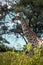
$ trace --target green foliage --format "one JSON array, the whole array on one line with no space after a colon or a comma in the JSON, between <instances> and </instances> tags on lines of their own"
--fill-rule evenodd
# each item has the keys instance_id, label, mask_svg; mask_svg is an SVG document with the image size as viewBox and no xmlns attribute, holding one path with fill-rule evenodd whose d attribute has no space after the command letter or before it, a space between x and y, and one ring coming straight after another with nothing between
<instances>
[{"instance_id":1,"label":"green foliage","mask_svg":"<svg viewBox=\"0 0 43 65\"><path fill-rule=\"evenodd\" d=\"M42 53L42 49L40 45L36 45L38 46L33 48L32 43L27 43L29 44L25 45L25 53L28 54L31 58L33 56L39 58L40 57Z\"/></svg>"},{"instance_id":2,"label":"green foliage","mask_svg":"<svg viewBox=\"0 0 43 65\"><path fill-rule=\"evenodd\" d=\"M20 0L20 5L23 5L30 4L32 1L34 5L43 5L43 0Z\"/></svg>"},{"instance_id":3,"label":"green foliage","mask_svg":"<svg viewBox=\"0 0 43 65\"><path fill-rule=\"evenodd\" d=\"M22 10L25 14L29 20L30 23L29 24L32 29L35 33L43 33L43 29L42 31L43 27L43 19L42 21L43 17L43 0L20 0L19 4L18 5L17 7L20 9L19 10ZM20 8L18 6L21 6L21 9ZM38 35L39 37L41 36L39 35ZM28 6L29 6L29 7L28 8Z\"/></svg>"},{"instance_id":4,"label":"green foliage","mask_svg":"<svg viewBox=\"0 0 43 65\"><path fill-rule=\"evenodd\" d=\"M26 46L25 44L25 48L28 52L33 50L32 44L30 43L29 42Z\"/></svg>"},{"instance_id":5,"label":"green foliage","mask_svg":"<svg viewBox=\"0 0 43 65\"><path fill-rule=\"evenodd\" d=\"M25 47L27 50L29 52L33 50L34 52L34 54L31 58L29 54L28 55L23 52L13 52L15 51L9 52L11 51L2 53L0 51L0 65L43 65L43 56L41 46L37 45L37 47L35 48L33 48L31 43L28 43Z\"/></svg>"},{"instance_id":6,"label":"green foliage","mask_svg":"<svg viewBox=\"0 0 43 65\"><path fill-rule=\"evenodd\" d=\"M0 65L43 65L43 59L42 61L43 57L43 56L39 56L41 57L37 56L39 57L35 56L32 57L28 56L22 52L20 53L19 51L18 53L14 52L6 52L4 53L0 53Z\"/></svg>"},{"instance_id":7,"label":"green foliage","mask_svg":"<svg viewBox=\"0 0 43 65\"><path fill-rule=\"evenodd\" d=\"M15 5L17 6L14 6L12 7L13 11L17 12L21 12L22 10L21 6Z\"/></svg>"},{"instance_id":8,"label":"green foliage","mask_svg":"<svg viewBox=\"0 0 43 65\"><path fill-rule=\"evenodd\" d=\"M42 52L41 46L39 45L37 45L37 48L34 48L34 55L38 57L40 57Z\"/></svg>"}]
</instances>

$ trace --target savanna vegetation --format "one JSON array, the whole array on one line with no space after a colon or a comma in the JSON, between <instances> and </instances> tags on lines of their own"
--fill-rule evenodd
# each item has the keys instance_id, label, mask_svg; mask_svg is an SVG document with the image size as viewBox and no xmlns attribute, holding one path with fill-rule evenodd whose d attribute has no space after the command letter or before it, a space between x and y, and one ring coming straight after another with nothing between
<instances>
[{"instance_id":1,"label":"savanna vegetation","mask_svg":"<svg viewBox=\"0 0 43 65\"><path fill-rule=\"evenodd\" d=\"M38 44L37 48L35 48L33 49L31 44L27 44L29 45L26 45L24 51L20 51L16 52L18 51L15 52L13 49L11 53L11 51L3 52L5 53L1 52L3 53L0 52L0 65L43 65L43 53L41 48Z\"/></svg>"},{"instance_id":2,"label":"savanna vegetation","mask_svg":"<svg viewBox=\"0 0 43 65\"><path fill-rule=\"evenodd\" d=\"M17 33L16 32L20 34L22 32L23 34L22 28L21 30L21 26L20 24L19 26L17 22L17 27L16 30L12 29L13 30L8 30L8 27L5 26L5 23L1 22L3 18L5 22L5 17L8 13L12 11L13 13L15 11L16 13L19 12L23 12L25 14L26 18L29 22L29 25L32 30L36 33L38 37L42 37L37 33L41 33L42 35L43 31L43 0L20 0L17 4L13 4L13 5L10 10L9 8L8 10L7 5L1 6L0 9L0 27L1 25L0 30L0 65L43 65L43 49L40 45L36 45L38 46L34 48L33 47L31 43L29 43L25 45L24 44L24 49L21 51L20 49L19 51L14 48L10 48L4 45L3 43L7 43L10 44L6 39L2 38L2 35L8 33L7 31L10 31L10 33L13 32ZM11 15L15 16L13 14ZM19 29L19 33L18 31ZM31 22L30 23L30 21L31 21ZM23 35L22 34L22 36L23 36ZM25 39L25 41L26 41L26 40ZM16 42L15 41L15 43L16 43Z\"/></svg>"}]
</instances>

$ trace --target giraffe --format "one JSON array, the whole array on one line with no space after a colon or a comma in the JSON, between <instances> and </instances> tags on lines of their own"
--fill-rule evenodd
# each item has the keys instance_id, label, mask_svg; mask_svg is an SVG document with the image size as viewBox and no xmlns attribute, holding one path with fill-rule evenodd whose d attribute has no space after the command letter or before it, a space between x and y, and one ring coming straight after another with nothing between
<instances>
[{"instance_id":1,"label":"giraffe","mask_svg":"<svg viewBox=\"0 0 43 65\"><path fill-rule=\"evenodd\" d=\"M22 27L23 32L25 37L27 38L28 42L33 43L31 44L35 47L38 45L36 44L42 45L43 43L43 41L39 38L37 36L35 32L31 30L27 21L23 16L21 13L17 13L17 14L13 19L13 20L16 19L20 19Z\"/></svg>"}]
</instances>

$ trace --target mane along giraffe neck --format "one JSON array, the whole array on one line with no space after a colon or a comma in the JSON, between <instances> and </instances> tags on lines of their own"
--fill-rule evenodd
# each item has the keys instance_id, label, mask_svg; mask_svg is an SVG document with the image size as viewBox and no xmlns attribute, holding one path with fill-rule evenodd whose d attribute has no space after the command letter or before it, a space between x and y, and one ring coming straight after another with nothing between
<instances>
[{"instance_id":1,"label":"mane along giraffe neck","mask_svg":"<svg viewBox=\"0 0 43 65\"><path fill-rule=\"evenodd\" d=\"M22 28L24 34L28 41L29 43L30 41L35 48L37 45L38 44L42 45L43 41L39 38L37 36L34 31L31 30L28 23L25 18L24 18L21 16L17 16L13 19L18 19L19 18L21 20Z\"/></svg>"}]
</instances>

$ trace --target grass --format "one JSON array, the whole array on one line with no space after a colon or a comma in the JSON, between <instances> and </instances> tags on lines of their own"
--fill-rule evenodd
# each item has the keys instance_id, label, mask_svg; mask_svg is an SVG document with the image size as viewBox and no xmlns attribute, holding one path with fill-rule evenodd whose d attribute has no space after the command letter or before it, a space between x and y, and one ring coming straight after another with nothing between
<instances>
[{"instance_id":1,"label":"grass","mask_svg":"<svg viewBox=\"0 0 43 65\"><path fill-rule=\"evenodd\" d=\"M19 53L21 52L16 53L18 52L3 52L5 53L0 53L0 65L43 65L43 57L40 57L40 60L39 58L35 58L34 55L31 59L30 56L23 53L24 52Z\"/></svg>"},{"instance_id":2,"label":"grass","mask_svg":"<svg viewBox=\"0 0 43 65\"><path fill-rule=\"evenodd\" d=\"M28 56L25 55L24 57L24 54L20 53L10 52L6 52L4 53L0 53L0 65L24 65L26 61L27 63L29 61ZM26 58L27 60L28 61L25 60Z\"/></svg>"}]
</instances>

